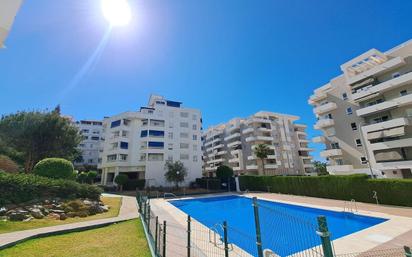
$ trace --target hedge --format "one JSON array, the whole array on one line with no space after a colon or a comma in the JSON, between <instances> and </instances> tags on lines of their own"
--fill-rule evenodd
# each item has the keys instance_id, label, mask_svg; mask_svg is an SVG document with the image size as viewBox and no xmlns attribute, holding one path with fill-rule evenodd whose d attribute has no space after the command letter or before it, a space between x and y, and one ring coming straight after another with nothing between
<instances>
[{"instance_id":1,"label":"hedge","mask_svg":"<svg viewBox=\"0 0 412 257\"><path fill-rule=\"evenodd\" d=\"M123 187L124 190L134 190L138 189L140 190L144 189L145 185L145 180L143 179L140 180L136 179L129 179Z\"/></svg>"},{"instance_id":2,"label":"hedge","mask_svg":"<svg viewBox=\"0 0 412 257\"><path fill-rule=\"evenodd\" d=\"M40 161L34 166L33 173L37 175L46 177L50 178L61 179L74 179L75 177L73 164L69 161L65 159L61 158L47 158Z\"/></svg>"},{"instance_id":3,"label":"hedge","mask_svg":"<svg viewBox=\"0 0 412 257\"><path fill-rule=\"evenodd\" d=\"M345 200L349 200L354 199L359 202L374 203L377 201L372 197L375 190L378 195L379 203L389 205L408 206L412 207L412 179L369 179L367 175L357 174L358 175L332 176L241 176L240 179L241 190L247 190L268 191L268 186L271 192L315 197Z\"/></svg>"},{"instance_id":4,"label":"hedge","mask_svg":"<svg viewBox=\"0 0 412 257\"><path fill-rule=\"evenodd\" d=\"M205 189L216 190L220 190L221 188L221 183L220 179L216 178L197 178L196 180L196 184L200 187Z\"/></svg>"},{"instance_id":5,"label":"hedge","mask_svg":"<svg viewBox=\"0 0 412 257\"><path fill-rule=\"evenodd\" d=\"M72 180L54 179L28 174L11 174L3 172L0 172L0 206L4 204L14 203L15 204L25 202L36 199L57 197L65 199L80 198L87 198L95 200L99 199L102 190L96 186L84 184L80 184Z\"/></svg>"}]
</instances>

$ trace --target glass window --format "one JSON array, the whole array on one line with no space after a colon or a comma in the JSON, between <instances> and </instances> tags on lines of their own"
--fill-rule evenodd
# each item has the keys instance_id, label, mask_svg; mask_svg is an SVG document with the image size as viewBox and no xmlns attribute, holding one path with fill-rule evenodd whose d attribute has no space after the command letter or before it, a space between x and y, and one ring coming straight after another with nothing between
<instances>
[{"instance_id":1,"label":"glass window","mask_svg":"<svg viewBox=\"0 0 412 257\"><path fill-rule=\"evenodd\" d=\"M189 144L187 143L180 143L180 149L188 149L189 148Z\"/></svg>"},{"instance_id":2,"label":"glass window","mask_svg":"<svg viewBox=\"0 0 412 257\"><path fill-rule=\"evenodd\" d=\"M189 159L189 155L187 154L180 154L180 160L188 160Z\"/></svg>"},{"instance_id":3,"label":"glass window","mask_svg":"<svg viewBox=\"0 0 412 257\"><path fill-rule=\"evenodd\" d=\"M193 155L193 162L197 162L198 160L198 156L197 155Z\"/></svg>"},{"instance_id":4,"label":"glass window","mask_svg":"<svg viewBox=\"0 0 412 257\"><path fill-rule=\"evenodd\" d=\"M361 164L367 164L368 162L366 158L367 157L360 157Z\"/></svg>"},{"instance_id":5,"label":"glass window","mask_svg":"<svg viewBox=\"0 0 412 257\"><path fill-rule=\"evenodd\" d=\"M356 146L359 146L357 147L362 146L362 143L360 139L355 139Z\"/></svg>"},{"instance_id":6,"label":"glass window","mask_svg":"<svg viewBox=\"0 0 412 257\"><path fill-rule=\"evenodd\" d=\"M345 100L349 99L348 98L347 93L343 93L342 95L342 99Z\"/></svg>"},{"instance_id":7,"label":"glass window","mask_svg":"<svg viewBox=\"0 0 412 257\"><path fill-rule=\"evenodd\" d=\"M111 128L117 127L120 126L121 122L121 120L117 120L112 122L111 123Z\"/></svg>"},{"instance_id":8,"label":"glass window","mask_svg":"<svg viewBox=\"0 0 412 257\"><path fill-rule=\"evenodd\" d=\"M197 140L197 135L193 135L192 138L193 136L193 140Z\"/></svg>"},{"instance_id":9,"label":"glass window","mask_svg":"<svg viewBox=\"0 0 412 257\"><path fill-rule=\"evenodd\" d=\"M187 112L181 112L180 115L180 117L185 118L189 117L189 113Z\"/></svg>"},{"instance_id":10,"label":"glass window","mask_svg":"<svg viewBox=\"0 0 412 257\"><path fill-rule=\"evenodd\" d=\"M353 112L351 107L347 108L346 111L347 115L352 115Z\"/></svg>"},{"instance_id":11,"label":"glass window","mask_svg":"<svg viewBox=\"0 0 412 257\"><path fill-rule=\"evenodd\" d=\"M188 122L180 122L180 127L184 128L188 128L189 126Z\"/></svg>"},{"instance_id":12,"label":"glass window","mask_svg":"<svg viewBox=\"0 0 412 257\"><path fill-rule=\"evenodd\" d=\"M192 127L193 130L197 130L197 125L195 124L193 124Z\"/></svg>"},{"instance_id":13,"label":"glass window","mask_svg":"<svg viewBox=\"0 0 412 257\"><path fill-rule=\"evenodd\" d=\"M120 142L120 148L123 149L128 149L128 142Z\"/></svg>"},{"instance_id":14,"label":"glass window","mask_svg":"<svg viewBox=\"0 0 412 257\"><path fill-rule=\"evenodd\" d=\"M148 143L148 147L153 148L162 148L163 150L164 146L164 142L157 142L149 141Z\"/></svg>"},{"instance_id":15,"label":"glass window","mask_svg":"<svg viewBox=\"0 0 412 257\"><path fill-rule=\"evenodd\" d=\"M127 154L121 154L120 153L119 158L121 161L126 161L128 156Z\"/></svg>"},{"instance_id":16,"label":"glass window","mask_svg":"<svg viewBox=\"0 0 412 257\"><path fill-rule=\"evenodd\" d=\"M180 134L180 138L188 138L189 136L189 134L184 132L183 132L181 133Z\"/></svg>"},{"instance_id":17,"label":"glass window","mask_svg":"<svg viewBox=\"0 0 412 257\"><path fill-rule=\"evenodd\" d=\"M406 96L407 94L407 90L403 90L401 91L400 92L401 97L402 96Z\"/></svg>"},{"instance_id":18,"label":"glass window","mask_svg":"<svg viewBox=\"0 0 412 257\"><path fill-rule=\"evenodd\" d=\"M356 123L351 123L351 127L353 131L357 130L357 127Z\"/></svg>"}]
</instances>

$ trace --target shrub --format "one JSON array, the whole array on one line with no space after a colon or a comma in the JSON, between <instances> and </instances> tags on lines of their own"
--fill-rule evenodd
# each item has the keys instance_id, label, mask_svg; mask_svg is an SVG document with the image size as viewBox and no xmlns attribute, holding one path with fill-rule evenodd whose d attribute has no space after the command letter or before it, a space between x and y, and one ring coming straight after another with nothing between
<instances>
[{"instance_id":1,"label":"shrub","mask_svg":"<svg viewBox=\"0 0 412 257\"><path fill-rule=\"evenodd\" d=\"M91 171L87 172L87 179L88 183L92 184L96 178L98 174L97 171Z\"/></svg>"},{"instance_id":2,"label":"shrub","mask_svg":"<svg viewBox=\"0 0 412 257\"><path fill-rule=\"evenodd\" d=\"M85 183L87 181L87 177L88 177L86 172L81 172L77 174L77 178L76 178L79 183Z\"/></svg>"},{"instance_id":3,"label":"shrub","mask_svg":"<svg viewBox=\"0 0 412 257\"><path fill-rule=\"evenodd\" d=\"M228 181L228 178L233 176L233 169L231 167L224 165L222 165L218 167L216 171L216 177L220 178L223 181Z\"/></svg>"},{"instance_id":4,"label":"shrub","mask_svg":"<svg viewBox=\"0 0 412 257\"><path fill-rule=\"evenodd\" d=\"M57 179L72 179L74 175L74 168L71 162L67 160L60 158L47 158L40 161L35 165L34 170L34 174L45 177Z\"/></svg>"},{"instance_id":5,"label":"shrub","mask_svg":"<svg viewBox=\"0 0 412 257\"><path fill-rule=\"evenodd\" d=\"M0 205L10 203L21 203L35 199L59 197L63 199L86 198L97 200L99 199L102 192L102 190L96 186L84 184L80 184L72 180L52 179L40 176L29 174L9 174L4 172L0 172Z\"/></svg>"},{"instance_id":6,"label":"shrub","mask_svg":"<svg viewBox=\"0 0 412 257\"><path fill-rule=\"evenodd\" d=\"M196 180L196 184L200 186L199 187L206 189L213 190L220 190L221 188L221 183L220 179L216 178L197 178Z\"/></svg>"},{"instance_id":7,"label":"shrub","mask_svg":"<svg viewBox=\"0 0 412 257\"><path fill-rule=\"evenodd\" d=\"M271 192L333 199L346 200L354 199L361 202L376 203L373 197L373 190L378 193L379 202L383 204L406 206L412 206L412 179L369 179L367 175L357 174L359 175L335 176L317 176L312 177L306 176L241 176L240 179L241 190L247 189L251 190L266 191L269 186Z\"/></svg>"},{"instance_id":8,"label":"shrub","mask_svg":"<svg viewBox=\"0 0 412 257\"><path fill-rule=\"evenodd\" d=\"M120 191L124 190L123 189L123 187L127 182L129 180L127 175L123 174L119 174L115 177L114 182L120 186Z\"/></svg>"},{"instance_id":9,"label":"shrub","mask_svg":"<svg viewBox=\"0 0 412 257\"><path fill-rule=\"evenodd\" d=\"M19 167L17 163L12 160L12 159L7 156L3 155L0 155L0 170L2 170L6 172L12 173L16 173L19 171Z\"/></svg>"},{"instance_id":10,"label":"shrub","mask_svg":"<svg viewBox=\"0 0 412 257\"><path fill-rule=\"evenodd\" d=\"M145 180L143 179L140 180L136 179L130 179L124 184L123 188L126 190L134 190L138 189L140 190L144 189L145 185Z\"/></svg>"}]
</instances>

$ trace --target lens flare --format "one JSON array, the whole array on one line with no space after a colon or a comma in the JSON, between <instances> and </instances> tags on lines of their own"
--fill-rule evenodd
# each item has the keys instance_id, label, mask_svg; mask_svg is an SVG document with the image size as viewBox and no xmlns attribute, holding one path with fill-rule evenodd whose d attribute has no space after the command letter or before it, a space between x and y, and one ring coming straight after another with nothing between
<instances>
[{"instance_id":1,"label":"lens flare","mask_svg":"<svg viewBox=\"0 0 412 257\"><path fill-rule=\"evenodd\" d=\"M129 4L127 0L101 0L101 7L103 15L109 23L113 26L124 26L128 24L129 24L132 15L131 14L131 10Z\"/></svg>"}]
</instances>

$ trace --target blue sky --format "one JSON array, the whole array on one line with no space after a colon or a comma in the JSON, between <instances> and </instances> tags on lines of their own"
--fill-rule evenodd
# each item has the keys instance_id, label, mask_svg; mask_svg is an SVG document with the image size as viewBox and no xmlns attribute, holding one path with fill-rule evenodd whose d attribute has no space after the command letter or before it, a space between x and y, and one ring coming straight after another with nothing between
<instances>
[{"instance_id":1,"label":"blue sky","mask_svg":"<svg viewBox=\"0 0 412 257\"><path fill-rule=\"evenodd\" d=\"M101 13L99 0L38 0L24 2L7 41L7 49L0 50L0 114L12 113L18 110L47 109L60 103L63 113L72 115L77 119L98 119L128 110L136 110L147 103L150 93L161 94L172 100L182 101L187 106L202 109L204 127L226 121L233 117L247 116L261 110L287 113L300 116L302 123L308 124L309 136L320 134L312 128L316 118L306 100L314 89L328 82L331 78L340 74L339 65L373 47L384 51L412 38L411 1L350 0L346 1L315 0L311 1L281 0L173 0L131 0L133 19L129 26L113 29L104 41L108 26ZM324 146L313 144L319 150Z\"/></svg>"}]
</instances>

